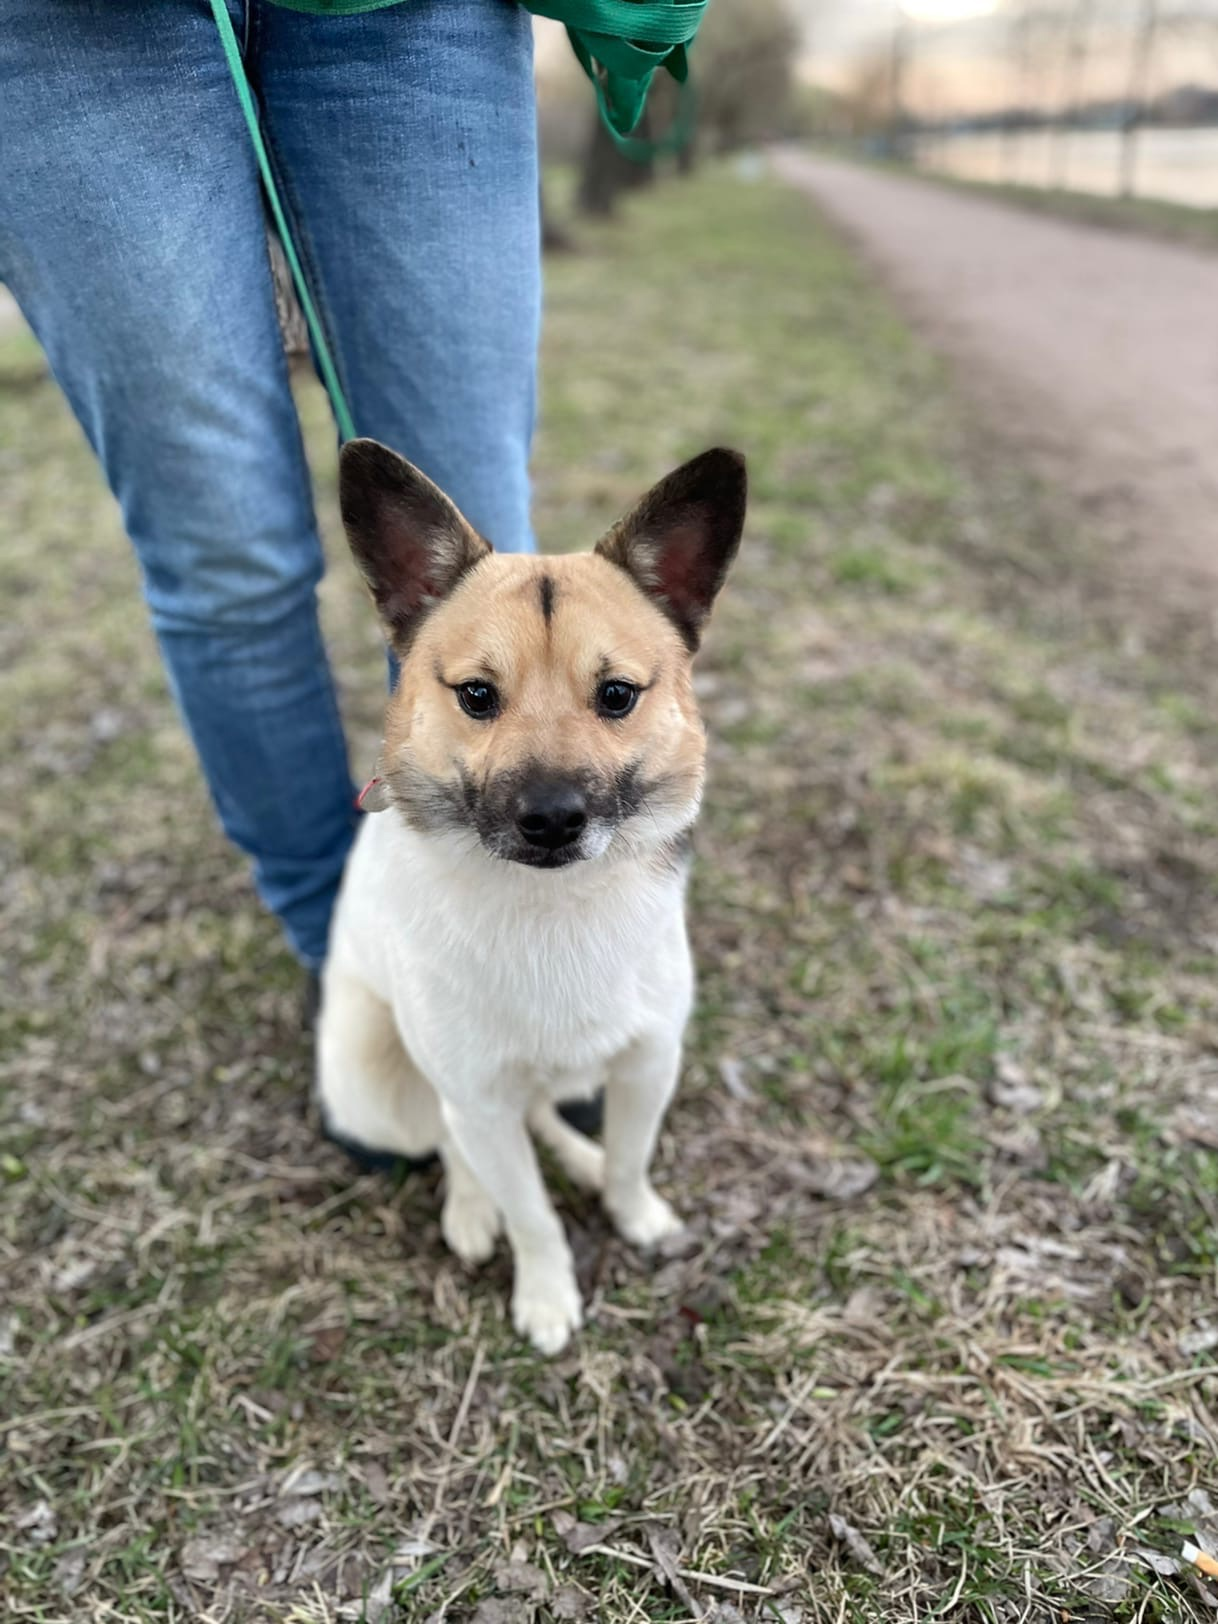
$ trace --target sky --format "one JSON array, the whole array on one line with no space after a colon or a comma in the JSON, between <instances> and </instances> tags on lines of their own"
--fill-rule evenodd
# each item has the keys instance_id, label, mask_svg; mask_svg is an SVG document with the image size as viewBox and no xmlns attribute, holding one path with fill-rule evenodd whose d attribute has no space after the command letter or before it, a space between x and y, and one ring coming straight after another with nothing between
<instances>
[{"instance_id":1,"label":"sky","mask_svg":"<svg viewBox=\"0 0 1218 1624\"><path fill-rule=\"evenodd\" d=\"M868 58L889 53L896 18L901 17L908 59L904 99L915 115L936 117L981 113L1025 99L1051 111L1073 94L1083 100L1122 96L1128 83L1130 54L1136 23L1145 0L787 0L802 29L801 77L840 91L848 88ZM1188 81L1218 88L1218 0L1159 0L1161 23L1154 57L1151 92ZM1073 88L1063 49L1069 20L1085 21L1086 63L1083 79ZM1019 40L1018 21L1029 14L1042 20L1033 26L1031 80L1020 77L1012 47ZM567 50L559 24L539 24L539 62L554 62Z\"/></svg>"},{"instance_id":2,"label":"sky","mask_svg":"<svg viewBox=\"0 0 1218 1624\"><path fill-rule=\"evenodd\" d=\"M1051 106L1065 94L1070 83L1064 48L1071 25L1082 26L1087 55L1081 98L1120 96L1127 85L1131 47L1144 0L899 0L851 0L787 0L802 25L804 39L803 76L838 89L848 85L862 60L890 48L894 26L900 14L911 64L907 77L915 112L939 114L982 111L1018 99L1019 79L1013 52L1022 18L1033 16L1034 99ZM1188 81L1218 86L1218 0L1159 0L1160 25L1153 62L1153 90Z\"/></svg>"}]
</instances>

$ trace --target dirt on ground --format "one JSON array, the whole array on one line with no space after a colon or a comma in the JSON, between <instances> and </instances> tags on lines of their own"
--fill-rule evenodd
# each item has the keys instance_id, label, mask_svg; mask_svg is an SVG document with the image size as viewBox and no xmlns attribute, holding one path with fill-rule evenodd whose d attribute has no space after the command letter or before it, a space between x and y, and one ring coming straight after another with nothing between
<instances>
[{"instance_id":1,"label":"dirt on ground","mask_svg":"<svg viewBox=\"0 0 1218 1624\"><path fill-rule=\"evenodd\" d=\"M1144 563L1218 584L1218 254L1051 217L1047 218L913 177L787 149L773 156L778 173L810 194L853 237L936 344L954 360L968 388L1013 447L1056 483L1063 484L1112 535L1135 545Z\"/></svg>"},{"instance_id":2,"label":"dirt on ground","mask_svg":"<svg viewBox=\"0 0 1218 1624\"><path fill-rule=\"evenodd\" d=\"M34 346L0 343L0 1313L0 1616L10 1624L870 1624L1213 1624L1218 1593L1183 1551L1218 1548L1218 660L1212 621L1117 594L1102 546L1050 508L1008 455L979 463L943 370L819 213L786 185L710 165L631 197L616 221L587 226L549 274L535 514L545 549L587 546L661 471L716 441L749 452L748 530L696 669L712 754L689 903L700 995L655 1177L689 1223L672 1253L646 1259L618 1240L592 1198L551 1176L587 1303L584 1331L556 1361L540 1361L511 1331L508 1256L470 1273L443 1247L438 1171L361 1176L318 1133L299 974L221 834L167 691L114 505ZM329 561L321 608L358 776L375 760L384 691L384 650L338 523L334 430L317 383L300 378L299 400Z\"/></svg>"}]
</instances>

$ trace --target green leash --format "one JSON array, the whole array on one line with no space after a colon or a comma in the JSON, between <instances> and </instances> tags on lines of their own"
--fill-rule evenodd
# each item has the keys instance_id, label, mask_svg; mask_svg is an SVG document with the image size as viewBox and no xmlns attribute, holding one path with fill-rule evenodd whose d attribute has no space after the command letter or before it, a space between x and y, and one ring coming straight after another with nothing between
<instances>
[{"instance_id":1,"label":"green leash","mask_svg":"<svg viewBox=\"0 0 1218 1624\"><path fill-rule=\"evenodd\" d=\"M261 177L313 347L321 377L329 397L341 439L345 441L356 438L356 428L317 311L308 287L275 182L268 154L262 137L257 111L245 72L236 38L224 0L210 0L227 63L255 152Z\"/></svg>"}]
</instances>

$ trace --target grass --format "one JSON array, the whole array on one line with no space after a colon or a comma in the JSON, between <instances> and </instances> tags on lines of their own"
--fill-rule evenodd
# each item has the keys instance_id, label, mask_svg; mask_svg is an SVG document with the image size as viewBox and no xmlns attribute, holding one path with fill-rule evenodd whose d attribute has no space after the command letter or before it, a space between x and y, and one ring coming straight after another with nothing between
<instances>
[{"instance_id":1,"label":"grass","mask_svg":"<svg viewBox=\"0 0 1218 1624\"><path fill-rule=\"evenodd\" d=\"M549 1365L518 1344L505 1320L507 1261L469 1277L441 1247L435 1176L357 1179L315 1132L295 973L214 822L166 693L115 514L63 404L26 353L0 355L0 596L0 875L0 1144L1 1581L12 1620L641 1620L1180 1620L1212 1616L1213 1595L1172 1567L1214 1481L1218 1258L1218 768L1213 625L1128 596L1092 545L961 423L937 366L803 199L718 171L647 194L551 267L537 490L541 536L553 548L587 544L645 483L683 455L720 439L750 451L754 494L746 543L700 667L713 767L691 902L702 995L657 1174L691 1221L689 1249L647 1264L618 1243L585 1197L561 1198L591 1310L578 1345ZM336 535L333 441L315 385L299 392L332 559L323 605L360 773L375 747L383 666L370 615Z\"/></svg>"},{"instance_id":2,"label":"grass","mask_svg":"<svg viewBox=\"0 0 1218 1624\"><path fill-rule=\"evenodd\" d=\"M1059 187L1044 187L1006 182L989 182L972 180L918 167L918 176L1009 203L1032 212L1059 216L1104 229L1145 234L1207 250L1218 250L1218 209L1199 208L1155 198L1106 196Z\"/></svg>"}]
</instances>

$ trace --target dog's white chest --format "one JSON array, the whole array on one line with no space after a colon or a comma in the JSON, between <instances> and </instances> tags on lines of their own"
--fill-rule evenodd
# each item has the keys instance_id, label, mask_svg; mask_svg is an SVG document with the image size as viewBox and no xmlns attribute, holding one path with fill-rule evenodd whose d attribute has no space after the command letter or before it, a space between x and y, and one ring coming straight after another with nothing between
<instances>
[{"instance_id":1,"label":"dog's white chest","mask_svg":"<svg viewBox=\"0 0 1218 1624\"><path fill-rule=\"evenodd\" d=\"M643 1032L685 1024L692 995L692 975L684 928L681 878L624 861L602 869L592 863L550 873L504 863L475 850L417 835L390 813L367 820L353 853L338 914L333 949L393 1006L404 1040L427 1071L454 1074L527 1071L556 1081L607 1060Z\"/></svg>"}]
</instances>

